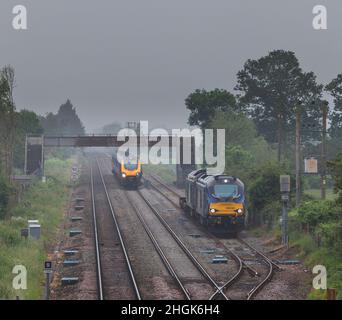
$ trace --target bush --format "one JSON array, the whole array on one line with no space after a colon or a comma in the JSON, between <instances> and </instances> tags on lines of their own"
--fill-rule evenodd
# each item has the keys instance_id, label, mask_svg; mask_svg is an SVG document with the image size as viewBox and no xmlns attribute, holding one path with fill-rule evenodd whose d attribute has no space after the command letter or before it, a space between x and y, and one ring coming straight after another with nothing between
<instances>
[{"instance_id":1,"label":"bush","mask_svg":"<svg viewBox=\"0 0 342 320\"><path fill-rule=\"evenodd\" d=\"M324 201L318 200L313 200L315 201L310 201L302 203L298 210L298 218L302 223L309 224L310 228L314 228L320 223L325 221L331 217L333 211L332 206L333 202L328 200Z\"/></svg>"},{"instance_id":2,"label":"bush","mask_svg":"<svg viewBox=\"0 0 342 320\"><path fill-rule=\"evenodd\" d=\"M233 146L229 147L226 147L225 154L225 172L229 175L239 177L244 183L248 184L249 177L253 168L254 158L251 153L247 151L240 146Z\"/></svg>"},{"instance_id":3,"label":"bush","mask_svg":"<svg viewBox=\"0 0 342 320\"><path fill-rule=\"evenodd\" d=\"M310 232L311 236L315 237L318 244L324 247L334 249L338 252L342 252L342 206L336 201L329 201L316 200L312 201L303 202L300 207L294 212L291 212L290 219L290 225L292 230L297 229L304 229Z\"/></svg>"},{"instance_id":4,"label":"bush","mask_svg":"<svg viewBox=\"0 0 342 320\"><path fill-rule=\"evenodd\" d=\"M271 162L254 171L252 175L251 183L248 187L248 199L250 204L251 218L251 223L257 225L263 222L266 217L274 221L276 213L280 211L280 194L279 179L281 174L286 174L286 171L279 163ZM265 211L266 215L263 215Z\"/></svg>"}]
</instances>

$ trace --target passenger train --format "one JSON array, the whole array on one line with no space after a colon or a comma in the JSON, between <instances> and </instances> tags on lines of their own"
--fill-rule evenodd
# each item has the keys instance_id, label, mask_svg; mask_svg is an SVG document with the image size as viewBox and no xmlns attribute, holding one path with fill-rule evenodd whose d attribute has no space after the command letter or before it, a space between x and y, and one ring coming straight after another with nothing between
<instances>
[{"instance_id":1,"label":"passenger train","mask_svg":"<svg viewBox=\"0 0 342 320\"><path fill-rule=\"evenodd\" d=\"M208 175L205 169L202 169L191 172L186 179L185 189L186 197L180 197L180 206L187 212L199 218L201 224L206 226L210 231L221 232L235 235L244 228L246 211L245 204L245 191L244 184L238 178L226 175Z\"/></svg>"},{"instance_id":2,"label":"passenger train","mask_svg":"<svg viewBox=\"0 0 342 320\"><path fill-rule=\"evenodd\" d=\"M140 185L143 174L142 168L140 160L136 157L131 157L124 160L118 161L117 156L113 154L112 159L112 172L117 176L119 180L122 185L127 186L136 187Z\"/></svg>"}]
</instances>

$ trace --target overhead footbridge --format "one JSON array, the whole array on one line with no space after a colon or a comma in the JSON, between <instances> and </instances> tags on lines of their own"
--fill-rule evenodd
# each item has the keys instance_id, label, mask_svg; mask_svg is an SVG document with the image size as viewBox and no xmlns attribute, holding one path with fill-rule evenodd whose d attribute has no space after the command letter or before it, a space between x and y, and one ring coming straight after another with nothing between
<instances>
[{"instance_id":1,"label":"overhead footbridge","mask_svg":"<svg viewBox=\"0 0 342 320\"><path fill-rule=\"evenodd\" d=\"M95 135L73 136L47 136L27 135L25 147L25 174L30 175L35 174L44 176L44 153L47 148L56 148L60 147L65 148L69 147L76 148L88 148L92 147L117 148L125 145L131 147L136 147L139 154L141 148L150 148L158 144L158 147L165 147L170 149L175 148L179 161L177 161L177 184L182 184L186 174L195 168L195 140L193 136L141 136L137 135L123 137L115 135ZM191 150L190 155L185 155L184 150Z\"/></svg>"}]
</instances>

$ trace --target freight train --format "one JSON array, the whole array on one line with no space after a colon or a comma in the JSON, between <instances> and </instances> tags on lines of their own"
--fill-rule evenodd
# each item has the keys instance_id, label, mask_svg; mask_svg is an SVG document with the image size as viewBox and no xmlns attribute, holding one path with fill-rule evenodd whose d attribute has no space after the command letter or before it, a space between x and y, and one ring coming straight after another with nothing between
<instances>
[{"instance_id":1,"label":"freight train","mask_svg":"<svg viewBox=\"0 0 342 320\"><path fill-rule=\"evenodd\" d=\"M185 186L185 192L186 196L180 198L180 206L192 216L199 218L201 224L205 226L211 231L235 235L244 228L245 224L246 209L245 204L245 191L244 184L238 178L226 175L208 175L205 169L200 169L192 172L187 176Z\"/></svg>"},{"instance_id":2,"label":"freight train","mask_svg":"<svg viewBox=\"0 0 342 320\"><path fill-rule=\"evenodd\" d=\"M117 176L120 182L123 186L132 187L138 187L141 183L141 181L143 174L142 168L140 160L136 157L125 158L125 160L118 160L116 155L112 155L112 170L113 174Z\"/></svg>"}]
</instances>

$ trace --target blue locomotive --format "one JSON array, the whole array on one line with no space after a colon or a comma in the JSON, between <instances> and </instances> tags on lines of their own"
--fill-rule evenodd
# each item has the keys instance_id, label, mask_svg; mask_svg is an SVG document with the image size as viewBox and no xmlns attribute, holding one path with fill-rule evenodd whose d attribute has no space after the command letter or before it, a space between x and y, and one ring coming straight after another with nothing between
<instances>
[{"instance_id":1,"label":"blue locomotive","mask_svg":"<svg viewBox=\"0 0 342 320\"><path fill-rule=\"evenodd\" d=\"M180 206L192 216L198 217L202 225L206 226L209 230L226 233L235 234L243 229L245 225L245 191L244 184L238 178L226 175L208 175L205 169L200 169L192 172L186 177L185 190L186 197L180 199Z\"/></svg>"}]
</instances>

